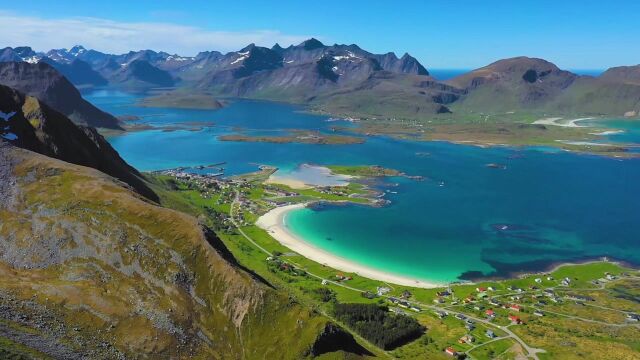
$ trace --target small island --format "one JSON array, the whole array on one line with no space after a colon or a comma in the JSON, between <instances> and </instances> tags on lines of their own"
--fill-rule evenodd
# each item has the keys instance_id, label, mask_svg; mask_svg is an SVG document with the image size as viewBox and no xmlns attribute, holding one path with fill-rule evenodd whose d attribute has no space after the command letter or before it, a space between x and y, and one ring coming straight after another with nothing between
<instances>
[{"instance_id":1,"label":"small island","mask_svg":"<svg viewBox=\"0 0 640 360\"><path fill-rule=\"evenodd\" d=\"M197 109L202 110L216 110L226 106L223 102L218 100L208 93L197 93L178 91L171 91L157 94L140 100L137 105L141 107L167 108Z\"/></svg>"},{"instance_id":2,"label":"small island","mask_svg":"<svg viewBox=\"0 0 640 360\"><path fill-rule=\"evenodd\" d=\"M302 130L292 130L290 133L278 136L256 136L241 134L222 135L217 138L221 141L257 142L277 143L279 144L286 143L299 143L308 144L331 145L363 144L366 140L366 139L362 137L342 135L331 135L323 134L318 132Z\"/></svg>"}]
</instances>

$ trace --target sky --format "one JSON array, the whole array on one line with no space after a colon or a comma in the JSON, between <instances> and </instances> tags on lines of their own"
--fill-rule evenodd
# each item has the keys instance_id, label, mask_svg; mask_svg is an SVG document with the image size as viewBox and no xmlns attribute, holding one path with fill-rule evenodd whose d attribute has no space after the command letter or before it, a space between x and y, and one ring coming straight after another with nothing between
<instances>
[{"instance_id":1,"label":"sky","mask_svg":"<svg viewBox=\"0 0 640 360\"><path fill-rule=\"evenodd\" d=\"M119 53L143 49L159 50L191 56L206 50L235 51L251 43L264 46L296 44L312 36L327 44L354 44L374 53L394 52L400 56L407 51L428 68L463 69L477 68L502 58L524 55L546 59L565 69L601 69L621 65L634 65L640 63L640 0L558 0L554 1L542 0L477 0L406 0L397 2L372 0L311 1L295 0L272 1L260 0L225 1L209 0L112 0L106 1L46 0L0 1L0 47L26 45L40 51L55 48L69 48L77 44L104 52Z\"/></svg>"}]
</instances>

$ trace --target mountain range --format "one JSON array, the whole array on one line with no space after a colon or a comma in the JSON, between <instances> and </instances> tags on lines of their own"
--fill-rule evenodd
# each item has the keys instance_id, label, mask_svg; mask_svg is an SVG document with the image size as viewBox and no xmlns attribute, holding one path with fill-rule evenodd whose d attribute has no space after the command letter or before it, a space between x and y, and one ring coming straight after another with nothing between
<instances>
[{"instance_id":1,"label":"mountain range","mask_svg":"<svg viewBox=\"0 0 640 360\"><path fill-rule=\"evenodd\" d=\"M216 51L206 51L190 57L149 50L133 51L121 55L108 54L78 46L38 53L28 47L6 48L0 51L0 62L48 63L77 86L113 86L137 89L166 88L186 88L193 92L205 92L217 97L240 97L300 103L331 114L364 118L392 118L425 119L445 114L449 117L466 116L482 113L494 114L529 113L567 115L612 115L637 114L640 109L640 65L611 68L598 77L582 76L560 69L552 63L542 59L526 57L504 59L445 81L434 78L418 60L408 54L398 57L394 53L374 54L354 45L326 45L314 38L284 48L277 44L270 48L250 44L242 49L224 54Z\"/></svg>"}]
</instances>

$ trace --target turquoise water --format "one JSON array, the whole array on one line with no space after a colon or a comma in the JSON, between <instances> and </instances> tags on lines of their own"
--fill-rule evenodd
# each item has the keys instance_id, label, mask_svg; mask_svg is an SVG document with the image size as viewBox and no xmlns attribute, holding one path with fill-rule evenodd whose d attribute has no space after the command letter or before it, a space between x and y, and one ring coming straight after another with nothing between
<instances>
[{"instance_id":1,"label":"turquoise water","mask_svg":"<svg viewBox=\"0 0 640 360\"><path fill-rule=\"evenodd\" d=\"M426 181L415 181L404 178L390 178L378 185L391 204L381 208L350 205L327 205L296 211L288 215L287 222L291 230L317 246L370 267L431 281L452 281L489 276L504 276L517 271L540 270L554 263L608 256L640 265L640 159L625 160L569 153L548 148L483 148L439 142L400 141L384 137L370 137L365 144L326 146L320 145L220 142L216 136L236 131L239 126L249 133L280 132L284 129L311 129L326 131L336 123L327 122L325 117L306 114L289 105L250 101L238 101L219 111L168 109L148 109L131 106L137 96L110 91L100 91L85 96L106 111L121 115L139 115L144 123L161 124L195 121L213 121L217 126L199 131L144 131L111 138L110 141L125 159L140 170L149 170L224 162L228 173L254 171L257 164L269 164L293 171L301 164L376 164L401 170L411 175L423 175ZM504 164L506 169L486 167L488 163ZM623 141L638 141L630 136Z\"/></svg>"}]
</instances>

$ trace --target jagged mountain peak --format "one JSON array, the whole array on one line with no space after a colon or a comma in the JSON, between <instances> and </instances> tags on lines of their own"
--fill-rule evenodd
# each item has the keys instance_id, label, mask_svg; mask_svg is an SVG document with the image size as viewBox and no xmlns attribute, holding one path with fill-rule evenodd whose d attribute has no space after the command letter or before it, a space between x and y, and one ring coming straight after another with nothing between
<instances>
[{"instance_id":1,"label":"jagged mountain peak","mask_svg":"<svg viewBox=\"0 0 640 360\"><path fill-rule=\"evenodd\" d=\"M310 38L310 39L304 41L297 46L304 48L306 50L312 50L325 47L323 43L318 40L314 38Z\"/></svg>"}]
</instances>

